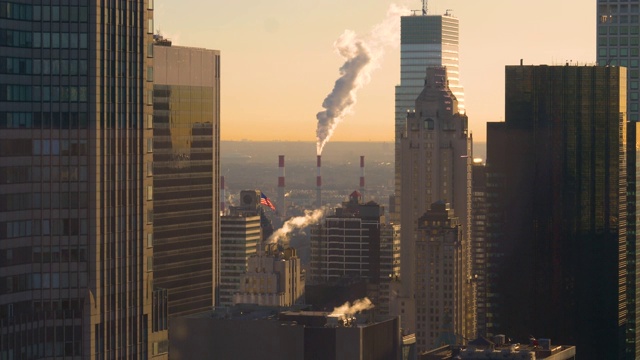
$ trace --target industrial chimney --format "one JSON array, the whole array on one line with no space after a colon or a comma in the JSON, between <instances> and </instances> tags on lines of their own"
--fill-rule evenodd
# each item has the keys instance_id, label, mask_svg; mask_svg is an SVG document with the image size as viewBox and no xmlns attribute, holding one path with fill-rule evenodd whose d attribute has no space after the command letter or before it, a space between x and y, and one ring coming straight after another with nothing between
<instances>
[{"instance_id":1,"label":"industrial chimney","mask_svg":"<svg viewBox=\"0 0 640 360\"><path fill-rule=\"evenodd\" d=\"M316 201L316 208L320 208L322 205L321 191L322 187L321 170L321 155L317 155L317 179L316 183L317 188Z\"/></svg>"},{"instance_id":2,"label":"industrial chimney","mask_svg":"<svg viewBox=\"0 0 640 360\"><path fill-rule=\"evenodd\" d=\"M365 161L365 157L364 156L360 156L360 171L361 169L360 178L360 187L361 199L362 203L364 203L365 185L365 164L364 166Z\"/></svg>"},{"instance_id":3,"label":"industrial chimney","mask_svg":"<svg viewBox=\"0 0 640 360\"><path fill-rule=\"evenodd\" d=\"M279 155L279 166L278 189L278 211L280 216L284 218L286 215L285 192L285 155Z\"/></svg>"}]
</instances>

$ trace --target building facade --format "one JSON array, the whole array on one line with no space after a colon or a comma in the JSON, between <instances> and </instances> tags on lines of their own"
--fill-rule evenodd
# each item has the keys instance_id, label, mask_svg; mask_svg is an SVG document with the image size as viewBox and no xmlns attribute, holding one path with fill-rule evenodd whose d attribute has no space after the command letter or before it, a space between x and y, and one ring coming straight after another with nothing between
<instances>
[{"instance_id":1,"label":"building facade","mask_svg":"<svg viewBox=\"0 0 640 360\"><path fill-rule=\"evenodd\" d=\"M153 54L151 50L153 30L153 1L108 2L86 1L0 1L0 170L2 177L0 189L0 358L97 358L144 359L155 355L166 347L166 330L152 331L153 282L152 249L147 246L147 236L152 233L153 185L146 168L152 157L146 146L152 141L152 130L145 121L152 114Z\"/></svg>"},{"instance_id":2,"label":"building facade","mask_svg":"<svg viewBox=\"0 0 640 360\"><path fill-rule=\"evenodd\" d=\"M288 248L281 252L277 244L273 244L264 251L259 250L257 255L248 258L247 272L240 277L239 290L233 296L233 304L256 304L262 306L275 306L286 307L304 304L305 282L305 273L302 268L300 259L294 248Z\"/></svg>"},{"instance_id":3,"label":"building facade","mask_svg":"<svg viewBox=\"0 0 640 360\"><path fill-rule=\"evenodd\" d=\"M422 316L425 304L416 304L416 278L419 273L430 270L416 265L416 243L418 239L418 220L429 210L432 203L439 201L449 203L460 223L462 235L461 245L464 279L471 279L471 258L469 237L470 225L472 149L467 116L458 112L456 99L448 87L446 69L442 67L428 67L424 88L416 101L415 110L407 114L406 129L402 137L401 148L401 176L403 192L401 202L401 290L396 302L395 310L397 314L403 314L403 326L410 332L416 331L415 319L418 315ZM474 338L475 310L473 306L473 297L469 286L463 294L466 320L462 329L455 330L466 338Z\"/></svg>"},{"instance_id":4,"label":"building facade","mask_svg":"<svg viewBox=\"0 0 640 360\"><path fill-rule=\"evenodd\" d=\"M171 319L170 338L173 359L201 359L208 358L213 354L220 359L252 359L275 360L286 359L297 360L334 359L338 360L357 359L394 360L401 359L400 319L398 317L365 315L353 321L337 323L336 318L327 312L294 310L284 312L282 308L251 307L237 306L218 314L210 312Z\"/></svg>"},{"instance_id":5,"label":"building facade","mask_svg":"<svg viewBox=\"0 0 640 360\"><path fill-rule=\"evenodd\" d=\"M632 0L619 0L611 1L597 0L597 57L599 66L619 66L628 68L627 77L628 90L627 95L627 108L628 120L635 122L639 120L640 88L640 71L639 67L640 55L639 41L640 31L640 4Z\"/></svg>"},{"instance_id":6,"label":"building facade","mask_svg":"<svg viewBox=\"0 0 640 360\"><path fill-rule=\"evenodd\" d=\"M154 193L154 231L152 236L154 259L154 287L167 290L168 316L178 316L206 310L215 305L216 287L219 283L220 269L219 179L220 119L220 51L173 46L167 41L157 36L154 51L154 99L153 130L153 163L149 164L149 175L153 175Z\"/></svg>"},{"instance_id":7,"label":"building facade","mask_svg":"<svg viewBox=\"0 0 640 360\"><path fill-rule=\"evenodd\" d=\"M395 87L395 146L396 158L394 207L397 211L391 213L391 221L399 224L399 217L401 193L400 144L406 122L407 112L415 109L415 101L422 91L424 86L425 71L428 66L438 66L445 67L451 91L457 100L459 112L464 113L464 91L459 79L459 20L452 16L449 11L443 15L428 15L415 13L413 16L401 16L401 47L400 84Z\"/></svg>"},{"instance_id":8,"label":"building facade","mask_svg":"<svg viewBox=\"0 0 640 360\"><path fill-rule=\"evenodd\" d=\"M462 332L465 327L465 309L463 295L465 291L466 281L463 272L463 266L462 232L457 218L448 204L441 201L432 204L430 209L419 219L418 232L415 250L416 268L427 271L417 271L415 277L415 298L417 311L416 322L416 333L417 349L422 350L432 349L445 344L454 345L463 343Z\"/></svg>"},{"instance_id":9,"label":"building facade","mask_svg":"<svg viewBox=\"0 0 640 360\"><path fill-rule=\"evenodd\" d=\"M379 311L383 313L389 313L390 282L399 275L400 265L400 240L398 226L385 224L384 208L373 202L362 204L360 193L354 191L350 196L349 201L343 202L342 208L337 208L335 214L327 217L319 224L311 227L311 251L310 282L314 284L322 284L335 285L342 283L367 282L367 295L374 303Z\"/></svg>"},{"instance_id":10,"label":"building facade","mask_svg":"<svg viewBox=\"0 0 640 360\"><path fill-rule=\"evenodd\" d=\"M471 239L471 277L475 294L473 298L476 302L476 312L477 336L486 336L487 330L487 324L491 321L486 309L487 285L486 269L489 257L494 255L488 250L486 241L487 207L487 187L486 166L482 159L474 159L472 170L472 200L471 223L471 232L473 235Z\"/></svg>"},{"instance_id":11,"label":"building facade","mask_svg":"<svg viewBox=\"0 0 640 360\"><path fill-rule=\"evenodd\" d=\"M626 357L628 313L627 290L627 168L626 69L618 67L554 66L507 66L506 71L505 123L488 123L487 183L487 244L492 253L487 270L487 312L493 315L492 322L487 331L492 334L508 332L517 338L544 333L561 342L575 344L583 359L622 359ZM608 343L606 349L597 344Z\"/></svg>"},{"instance_id":12,"label":"building facade","mask_svg":"<svg viewBox=\"0 0 640 360\"><path fill-rule=\"evenodd\" d=\"M221 247L220 256L221 271L219 291L219 301L218 305L225 306L233 305L234 294L240 291L240 285L241 279L247 271L248 259L257 255L262 239L260 198L260 190L242 190L240 196L240 206L231 206L229 214L221 217Z\"/></svg>"}]
</instances>

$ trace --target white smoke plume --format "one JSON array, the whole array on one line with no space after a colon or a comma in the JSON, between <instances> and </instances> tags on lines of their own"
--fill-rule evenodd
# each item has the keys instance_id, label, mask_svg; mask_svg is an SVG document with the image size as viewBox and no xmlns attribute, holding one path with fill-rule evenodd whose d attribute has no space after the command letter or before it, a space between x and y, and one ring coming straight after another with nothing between
<instances>
[{"instance_id":1,"label":"white smoke plume","mask_svg":"<svg viewBox=\"0 0 640 360\"><path fill-rule=\"evenodd\" d=\"M348 301L341 306L334 308L333 312L329 315L343 315L347 317L353 316L357 313L367 310L372 309L374 306L372 302L366 296L365 298L356 300L351 305Z\"/></svg>"},{"instance_id":2,"label":"white smoke plume","mask_svg":"<svg viewBox=\"0 0 640 360\"><path fill-rule=\"evenodd\" d=\"M337 52L345 59L345 63L339 69L341 77L337 79L331 92L323 101L322 106L325 110L317 113L316 117L318 121L316 133L317 143L317 155L321 155L323 148L331 137L335 129L345 116L350 113L356 102L356 92L370 81L372 71L380 66L380 62L384 54L385 47L399 44L400 28L400 16L408 14L409 10L393 4L388 9L385 19L380 23L374 26L368 35L361 39L352 30L347 30L335 41L334 46Z\"/></svg>"},{"instance_id":3,"label":"white smoke plume","mask_svg":"<svg viewBox=\"0 0 640 360\"><path fill-rule=\"evenodd\" d=\"M268 239L268 243L275 243L282 239L286 239L286 236L294 230L303 228L309 225L317 223L322 217L324 213L324 209L317 209L313 211L305 210L305 215L292 218L286 221L281 228L275 231Z\"/></svg>"}]
</instances>

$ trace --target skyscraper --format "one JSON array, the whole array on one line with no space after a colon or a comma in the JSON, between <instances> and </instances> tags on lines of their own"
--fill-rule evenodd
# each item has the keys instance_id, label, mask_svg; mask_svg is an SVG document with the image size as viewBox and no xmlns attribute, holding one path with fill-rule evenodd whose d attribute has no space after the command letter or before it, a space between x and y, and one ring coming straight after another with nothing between
<instances>
[{"instance_id":1,"label":"skyscraper","mask_svg":"<svg viewBox=\"0 0 640 360\"><path fill-rule=\"evenodd\" d=\"M401 197L400 180L401 173L400 166L401 161L399 157L401 136L405 128L407 111L415 109L415 100L421 92L424 86L425 69L429 66L445 66L451 91L458 101L458 110L464 114L464 98L463 89L459 79L459 20L448 11L443 15L418 15L416 11L414 15L401 17L401 63L400 84L395 87L395 137L396 141L395 182L395 208L398 212L400 208L399 202ZM397 212L392 214L392 221L397 222L399 214Z\"/></svg>"},{"instance_id":2,"label":"skyscraper","mask_svg":"<svg viewBox=\"0 0 640 360\"><path fill-rule=\"evenodd\" d=\"M365 282L367 286L367 295L374 303L379 313L388 314L389 306L390 283L399 273L400 247L399 226L386 224L383 207L374 202L362 203L361 194L355 190L335 213L326 217L321 223L311 227L311 248L310 283L335 285L353 282Z\"/></svg>"},{"instance_id":3,"label":"skyscraper","mask_svg":"<svg viewBox=\"0 0 640 360\"><path fill-rule=\"evenodd\" d=\"M597 59L600 66L610 65L627 67L627 119L631 122L636 122L640 120L640 68L640 39L640 6L637 1L625 0L619 0L607 2L601 0L597 1ZM627 283L629 304L628 311L628 359L635 359L636 354L640 354L640 332L636 331L635 324L640 322L640 314L636 300L639 296L640 286L636 279L640 280L635 271L638 254L636 250L638 246L637 232L629 228L628 255L629 278ZM636 202L634 197L630 196L629 200L629 227L635 227L639 223L635 219L634 207ZM629 163L630 186L635 186L636 182L631 176L635 176L635 164ZM635 136L635 130L630 129L629 137ZM636 194L632 190L629 195Z\"/></svg>"},{"instance_id":4,"label":"skyscraper","mask_svg":"<svg viewBox=\"0 0 640 360\"><path fill-rule=\"evenodd\" d=\"M487 200L486 196L487 188L486 165L479 159L474 159L472 170L472 200L471 223L471 234L473 235L470 242L471 246L471 258L472 264L471 269L471 273L473 284L474 298L476 301L476 310L477 336L487 336L487 324L491 321L488 316L486 308L487 290L487 283L486 270L488 259L493 253L488 252L486 238L487 230L486 226L487 220Z\"/></svg>"},{"instance_id":5,"label":"skyscraper","mask_svg":"<svg viewBox=\"0 0 640 360\"><path fill-rule=\"evenodd\" d=\"M240 280L247 271L248 259L256 254L261 245L263 232L261 225L260 190L242 190L240 196L240 207L230 207L230 213L221 217L221 270L219 290L219 305L228 306L233 305L233 296L240 291Z\"/></svg>"},{"instance_id":6,"label":"skyscraper","mask_svg":"<svg viewBox=\"0 0 640 360\"><path fill-rule=\"evenodd\" d=\"M628 118L631 122L640 120L639 116L640 92L640 71L639 67L640 57L640 4L633 0L622 0L608 1L598 0L597 7L597 54L598 64L602 66L607 65L629 67L627 74L628 78L627 107Z\"/></svg>"},{"instance_id":7,"label":"skyscraper","mask_svg":"<svg viewBox=\"0 0 640 360\"><path fill-rule=\"evenodd\" d=\"M220 128L220 51L174 46L169 41L157 36L154 51L153 163L148 164L149 175L153 175L154 193L154 231L151 238L154 256L154 287L167 290L168 316L181 316L206 310L215 304L216 288L219 284L220 230L219 174Z\"/></svg>"},{"instance_id":8,"label":"skyscraper","mask_svg":"<svg viewBox=\"0 0 640 360\"><path fill-rule=\"evenodd\" d=\"M618 67L552 66L507 66L506 71L505 123L488 123L487 184L487 251L491 253L487 270L487 312L494 315L488 327L489 334L508 333L516 340L543 333L556 341L575 343L583 359L625 359L627 315L627 178L626 69Z\"/></svg>"},{"instance_id":9,"label":"skyscraper","mask_svg":"<svg viewBox=\"0 0 640 360\"><path fill-rule=\"evenodd\" d=\"M459 113L456 98L449 89L446 69L442 67L427 67L423 90L415 101L415 111L407 113L406 128L402 135L400 157L402 194L400 215L401 221L401 280L402 288L398 298L399 306L394 310L403 315L403 326L410 331L416 331L415 319L418 315L423 316L428 299L417 299L415 290L425 285L418 282L420 272L431 272L431 267L418 266L416 244L419 240L418 221L430 208L433 203L440 201L450 204L454 215L458 218L461 229L461 275L468 285L471 263L469 237L470 224L472 140L468 133L468 120L466 115ZM466 338L473 338L475 333L475 316L470 289L465 286L463 295L465 320L463 327L454 329L459 334ZM424 350L427 343L418 344L418 348Z\"/></svg>"},{"instance_id":10,"label":"skyscraper","mask_svg":"<svg viewBox=\"0 0 640 360\"><path fill-rule=\"evenodd\" d=\"M418 312L421 316L416 316L416 338L418 349L425 350L431 349L445 344L454 345L463 343L463 332L465 328L465 311L464 296L467 279L464 275L463 264L462 230L449 204L439 201L432 204L429 209L418 221L415 251L416 267L427 271L416 271L415 278L416 287L415 296Z\"/></svg>"},{"instance_id":11,"label":"skyscraper","mask_svg":"<svg viewBox=\"0 0 640 360\"><path fill-rule=\"evenodd\" d=\"M145 164L152 160L147 146L152 140L152 132L144 120L151 115L153 6L153 1L102 2L56 1L45 2L26 0L18 3L0 2L0 148L0 240L0 355L9 358L50 358L54 357L144 359L166 348L166 330L152 331L152 249L147 247L147 235L152 232L153 192L152 178L147 176Z\"/></svg>"}]
</instances>

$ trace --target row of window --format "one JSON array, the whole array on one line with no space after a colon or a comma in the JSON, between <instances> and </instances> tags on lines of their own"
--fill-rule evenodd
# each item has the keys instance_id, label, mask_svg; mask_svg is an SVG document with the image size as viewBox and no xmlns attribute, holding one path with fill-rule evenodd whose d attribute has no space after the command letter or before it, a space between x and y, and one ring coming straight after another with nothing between
<instances>
[{"instance_id":1,"label":"row of window","mask_svg":"<svg viewBox=\"0 0 640 360\"><path fill-rule=\"evenodd\" d=\"M29 183L33 182L38 183L42 181L77 181L80 179L80 168L77 166L58 166L48 169L55 169L43 171L43 168L38 166L34 167L28 166L10 166L0 168L0 178L3 184L12 184ZM48 178L48 180L43 180L43 172Z\"/></svg>"},{"instance_id":2,"label":"row of window","mask_svg":"<svg viewBox=\"0 0 640 360\"><path fill-rule=\"evenodd\" d=\"M43 289L52 289L83 288L87 286L87 273L83 272L76 273L76 272L67 273L66 271L61 273L38 273L14 275L15 276L0 277L0 290L4 290L5 294L24 291Z\"/></svg>"},{"instance_id":3,"label":"row of window","mask_svg":"<svg viewBox=\"0 0 640 360\"><path fill-rule=\"evenodd\" d=\"M17 20L40 21L82 22L88 22L88 6L57 6L24 4L9 2L0 2L0 18Z\"/></svg>"},{"instance_id":4,"label":"row of window","mask_svg":"<svg viewBox=\"0 0 640 360\"><path fill-rule=\"evenodd\" d=\"M607 47L599 47L598 52L598 57L605 57L609 56L614 57L619 57L617 56L625 57L629 56L636 57L639 55L639 50L637 47L627 48L609 48L607 53ZM638 66L637 60L635 60L635 64L634 68ZM638 45L637 40L634 46Z\"/></svg>"},{"instance_id":5,"label":"row of window","mask_svg":"<svg viewBox=\"0 0 640 360\"><path fill-rule=\"evenodd\" d=\"M47 209L51 208L56 209L74 209L87 207L87 192L53 192L51 193L22 193L0 194L0 212ZM42 230L42 235L71 235L86 234L86 224L81 230L74 222L66 223L68 222L60 223L54 221L50 228L48 223L43 221Z\"/></svg>"},{"instance_id":6,"label":"row of window","mask_svg":"<svg viewBox=\"0 0 640 360\"><path fill-rule=\"evenodd\" d=\"M605 25L601 25L597 27L598 35L629 35L627 34L635 35L640 34L640 27L635 25L629 26L625 25L621 26L615 25L603 26Z\"/></svg>"},{"instance_id":7,"label":"row of window","mask_svg":"<svg viewBox=\"0 0 640 360\"><path fill-rule=\"evenodd\" d=\"M599 16L599 22L602 24L637 24L639 21L639 15L622 15L608 14L604 14Z\"/></svg>"},{"instance_id":8,"label":"row of window","mask_svg":"<svg viewBox=\"0 0 640 360\"><path fill-rule=\"evenodd\" d=\"M27 48L78 49L88 49L88 34L84 33L52 32L36 32L16 30L6 29L0 29L0 46Z\"/></svg>"},{"instance_id":9,"label":"row of window","mask_svg":"<svg viewBox=\"0 0 640 360\"><path fill-rule=\"evenodd\" d=\"M41 86L19 85L2 85L0 88L0 101L17 102L87 102L88 98L88 90L87 86Z\"/></svg>"},{"instance_id":10,"label":"row of window","mask_svg":"<svg viewBox=\"0 0 640 360\"><path fill-rule=\"evenodd\" d=\"M0 112L0 129L52 129L86 129L88 125L88 114L84 112ZM69 153L68 155L79 155L79 153Z\"/></svg>"},{"instance_id":11,"label":"row of window","mask_svg":"<svg viewBox=\"0 0 640 360\"><path fill-rule=\"evenodd\" d=\"M87 60L79 60L75 59L69 60L62 59L58 60L22 58L0 56L0 74L35 75L87 75L88 71L88 65Z\"/></svg>"}]
</instances>

